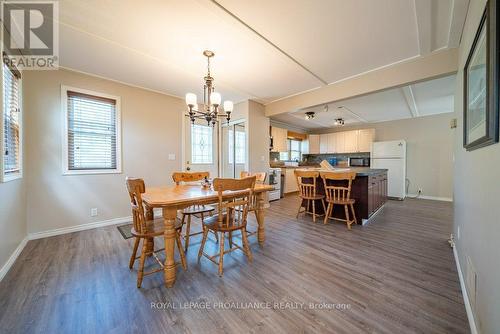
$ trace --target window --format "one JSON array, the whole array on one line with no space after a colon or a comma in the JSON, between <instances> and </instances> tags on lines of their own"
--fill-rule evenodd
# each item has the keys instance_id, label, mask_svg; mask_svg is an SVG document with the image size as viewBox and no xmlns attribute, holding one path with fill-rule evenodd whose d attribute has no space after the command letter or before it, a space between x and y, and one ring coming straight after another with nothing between
<instances>
[{"instance_id":1,"label":"window","mask_svg":"<svg viewBox=\"0 0 500 334\"><path fill-rule=\"evenodd\" d=\"M2 173L1 177L4 182L16 179L22 177L22 147L21 143L22 133L21 125L22 119L20 106L21 82L21 74L15 69L3 64L3 104L2 127L3 138L2 143Z\"/></svg>"},{"instance_id":2,"label":"window","mask_svg":"<svg viewBox=\"0 0 500 334\"><path fill-rule=\"evenodd\" d=\"M107 95L74 88L63 87L63 91L66 129L65 134L64 160L65 174L121 173L120 103L120 98Z\"/></svg>"},{"instance_id":3,"label":"window","mask_svg":"<svg viewBox=\"0 0 500 334\"><path fill-rule=\"evenodd\" d=\"M288 151L284 152L280 152L280 160L283 161L300 161L301 157L301 141L299 140L288 139L287 141L287 145Z\"/></svg>"},{"instance_id":4,"label":"window","mask_svg":"<svg viewBox=\"0 0 500 334\"><path fill-rule=\"evenodd\" d=\"M191 128L191 162L194 164L213 164L213 128L209 126L194 124Z\"/></svg>"},{"instance_id":5,"label":"window","mask_svg":"<svg viewBox=\"0 0 500 334\"><path fill-rule=\"evenodd\" d=\"M302 159L301 158L301 141L295 140L289 140L289 144L290 160L294 160L293 161Z\"/></svg>"},{"instance_id":6,"label":"window","mask_svg":"<svg viewBox=\"0 0 500 334\"><path fill-rule=\"evenodd\" d=\"M235 146L234 155L236 159L236 164L244 164L246 159L246 149L245 151L246 143L246 136L244 131L236 131ZM229 130L229 155L228 153L229 159L229 164L233 164L233 144L234 140L233 135L233 130Z\"/></svg>"}]
</instances>

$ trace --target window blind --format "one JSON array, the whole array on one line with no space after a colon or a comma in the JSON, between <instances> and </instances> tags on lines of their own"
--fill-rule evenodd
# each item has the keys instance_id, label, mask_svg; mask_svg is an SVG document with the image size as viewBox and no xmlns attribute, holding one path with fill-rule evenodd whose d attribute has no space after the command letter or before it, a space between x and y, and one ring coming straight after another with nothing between
<instances>
[{"instance_id":1,"label":"window blind","mask_svg":"<svg viewBox=\"0 0 500 334\"><path fill-rule=\"evenodd\" d=\"M116 100L71 91L67 91L68 153L68 170L96 170L117 169L117 151Z\"/></svg>"},{"instance_id":2,"label":"window blind","mask_svg":"<svg viewBox=\"0 0 500 334\"><path fill-rule=\"evenodd\" d=\"M7 175L20 172L20 111L19 107L20 79L20 75L11 71L9 67L4 64L4 78L3 82L4 98L3 104L4 116L4 122L3 127L4 131L4 174Z\"/></svg>"}]
</instances>

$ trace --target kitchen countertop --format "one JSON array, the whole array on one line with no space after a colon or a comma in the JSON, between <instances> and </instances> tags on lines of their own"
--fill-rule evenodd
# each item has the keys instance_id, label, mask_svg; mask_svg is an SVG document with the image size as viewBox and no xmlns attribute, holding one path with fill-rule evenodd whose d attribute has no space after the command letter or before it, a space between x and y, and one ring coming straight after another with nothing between
<instances>
[{"instance_id":1,"label":"kitchen countertop","mask_svg":"<svg viewBox=\"0 0 500 334\"><path fill-rule=\"evenodd\" d=\"M300 166L295 168L310 169L314 169L320 171L331 171L335 172L336 170L340 172L345 172L352 171L356 172L356 176L366 176L383 173L383 172L387 172L387 169L374 169L367 167L337 167L333 170L329 170L321 168L302 168L305 166Z\"/></svg>"}]
</instances>

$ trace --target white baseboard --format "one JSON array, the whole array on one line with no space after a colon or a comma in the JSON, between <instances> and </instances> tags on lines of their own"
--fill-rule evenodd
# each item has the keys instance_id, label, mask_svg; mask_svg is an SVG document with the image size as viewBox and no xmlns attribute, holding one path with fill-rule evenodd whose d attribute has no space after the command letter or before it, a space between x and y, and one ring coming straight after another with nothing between
<instances>
[{"instance_id":1,"label":"white baseboard","mask_svg":"<svg viewBox=\"0 0 500 334\"><path fill-rule=\"evenodd\" d=\"M407 198L413 198L430 200L443 201L449 202L453 202L453 200L452 198L444 197L439 197L431 196L421 195L417 197L417 194L407 194Z\"/></svg>"},{"instance_id":2,"label":"white baseboard","mask_svg":"<svg viewBox=\"0 0 500 334\"><path fill-rule=\"evenodd\" d=\"M2 280L8 272L26 245L28 241L28 237L25 237L19 244L18 246L11 255L5 264L4 264L0 270L0 281L3 281Z\"/></svg>"},{"instance_id":3,"label":"white baseboard","mask_svg":"<svg viewBox=\"0 0 500 334\"><path fill-rule=\"evenodd\" d=\"M103 221L84 224L62 228L45 231L30 233L28 235L28 239L32 240L54 236L64 234L86 230L95 228L124 223L132 222L132 217L131 216L127 217L116 218L112 219Z\"/></svg>"},{"instance_id":4,"label":"white baseboard","mask_svg":"<svg viewBox=\"0 0 500 334\"><path fill-rule=\"evenodd\" d=\"M471 331L472 334L478 334L479 332L476 326L475 320L473 314L472 308L469 300L466 288L465 283L460 264L456 248L456 245L453 249L454 256L456 264L460 282L463 297L466 311Z\"/></svg>"}]
</instances>

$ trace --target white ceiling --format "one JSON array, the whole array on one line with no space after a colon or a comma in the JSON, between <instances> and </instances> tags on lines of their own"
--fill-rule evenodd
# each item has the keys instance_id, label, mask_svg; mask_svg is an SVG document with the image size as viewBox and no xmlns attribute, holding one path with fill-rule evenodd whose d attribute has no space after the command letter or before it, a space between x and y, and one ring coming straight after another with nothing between
<instances>
[{"instance_id":1,"label":"white ceiling","mask_svg":"<svg viewBox=\"0 0 500 334\"><path fill-rule=\"evenodd\" d=\"M371 70L431 52L442 48L457 47L460 36L468 0L256 0L252 1L228 0L211 1L207 0L152 0L144 1L122 0L64 0L60 2L60 64L64 67L179 96L191 91L201 95L203 77L206 70L206 63L202 53L205 48L216 52L212 67L216 86L225 99L239 101L250 98L264 103L311 89Z\"/></svg>"},{"instance_id":2,"label":"white ceiling","mask_svg":"<svg viewBox=\"0 0 500 334\"><path fill-rule=\"evenodd\" d=\"M352 125L427 116L443 113L453 112L454 96L456 75L453 75L433 80L353 98L328 104L328 111L325 112L325 106L323 105L290 113L271 116L273 120L289 124L302 129L317 129L334 127L334 118L343 118L346 125ZM305 120L305 113L309 111L313 111L317 114L313 120Z\"/></svg>"}]
</instances>

